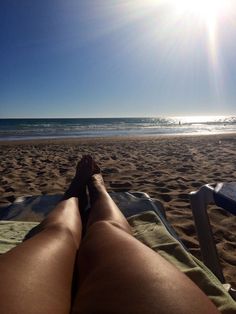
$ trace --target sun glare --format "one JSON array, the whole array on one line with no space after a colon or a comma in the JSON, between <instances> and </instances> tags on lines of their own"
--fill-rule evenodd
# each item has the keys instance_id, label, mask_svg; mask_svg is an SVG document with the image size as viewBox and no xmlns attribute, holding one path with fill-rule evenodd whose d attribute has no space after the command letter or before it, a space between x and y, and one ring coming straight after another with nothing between
<instances>
[{"instance_id":1,"label":"sun glare","mask_svg":"<svg viewBox=\"0 0 236 314\"><path fill-rule=\"evenodd\" d=\"M222 0L171 0L173 7L175 7L176 13L180 16L189 16L194 18L193 23L198 19L203 22L206 26L208 33L209 37L209 41L211 45L215 45L217 27L219 23L221 18L229 12L230 6L230 1Z\"/></svg>"},{"instance_id":2,"label":"sun glare","mask_svg":"<svg viewBox=\"0 0 236 314\"><path fill-rule=\"evenodd\" d=\"M204 62L208 67L206 70L210 87L219 100L222 96L224 92L224 65L223 61L224 53L224 41L229 30L235 27L236 5L236 0L135 0L123 0L118 2L115 6L113 1L109 2L111 11L115 12L119 9L121 18L117 20L116 28L121 29L131 24L141 26L139 36L135 32L134 43L130 41L129 46L133 44L136 48L136 41L142 44L142 48L139 53L145 52L149 53L156 48L160 51L160 55L165 62L173 59L173 64L179 59L182 64L183 73L192 74L196 68L196 78L201 75L202 71L197 65ZM191 67L191 72L188 72L188 66ZM175 67L173 66L173 72Z\"/></svg>"},{"instance_id":3,"label":"sun glare","mask_svg":"<svg viewBox=\"0 0 236 314\"><path fill-rule=\"evenodd\" d=\"M227 5L227 1L223 0L175 0L173 2L177 8L177 10L181 13L187 13L195 15L200 18L204 19L207 23L207 21L213 19L211 18L216 18L226 9Z\"/></svg>"},{"instance_id":4,"label":"sun glare","mask_svg":"<svg viewBox=\"0 0 236 314\"><path fill-rule=\"evenodd\" d=\"M231 11L233 10L232 0L170 0L171 6L176 15L182 20L186 18L191 20L192 26L194 28L200 23L205 26L208 43L208 47L209 59L212 69L213 77L212 77L217 93L220 89L221 74L220 64L219 45L219 29L221 26L225 17L229 16Z\"/></svg>"}]
</instances>

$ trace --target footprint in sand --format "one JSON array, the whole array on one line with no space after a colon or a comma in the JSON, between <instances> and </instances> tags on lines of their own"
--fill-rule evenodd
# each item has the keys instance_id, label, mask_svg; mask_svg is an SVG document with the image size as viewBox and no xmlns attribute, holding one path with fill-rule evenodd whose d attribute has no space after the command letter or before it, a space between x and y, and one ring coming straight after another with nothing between
<instances>
[{"instance_id":1,"label":"footprint in sand","mask_svg":"<svg viewBox=\"0 0 236 314\"><path fill-rule=\"evenodd\" d=\"M11 192L15 192L15 189L11 187L7 187L6 189L5 187L5 191L6 193Z\"/></svg>"},{"instance_id":2,"label":"footprint in sand","mask_svg":"<svg viewBox=\"0 0 236 314\"><path fill-rule=\"evenodd\" d=\"M104 168L102 171L102 173L107 174L119 173L119 170L116 168Z\"/></svg>"},{"instance_id":3,"label":"footprint in sand","mask_svg":"<svg viewBox=\"0 0 236 314\"><path fill-rule=\"evenodd\" d=\"M172 199L170 195L168 194L161 194L163 193L159 194L159 198L160 198L165 202L170 202Z\"/></svg>"},{"instance_id":4,"label":"footprint in sand","mask_svg":"<svg viewBox=\"0 0 236 314\"><path fill-rule=\"evenodd\" d=\"M110 187L114 188L125 189L129 189L133 186L132 185L130 182L126 182L120 183L110 182Z\"/></svg>"},{"instance_id":5,"label":"footprint in sand","mask_svg":"<svg viewBox=\"0 0 236 314\"><path fill-rule=\"evenodd\" d=\"M116 160L118 159L116 155L112 155L111 158L111 159Z\"/></svg>"}]
</instances>

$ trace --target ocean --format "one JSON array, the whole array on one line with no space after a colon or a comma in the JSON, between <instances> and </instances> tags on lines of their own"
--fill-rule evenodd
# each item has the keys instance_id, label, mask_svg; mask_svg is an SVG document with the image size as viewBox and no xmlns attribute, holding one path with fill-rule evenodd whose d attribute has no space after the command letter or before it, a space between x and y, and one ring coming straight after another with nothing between
<instances>
[{"instance_id":1,"label":"ocean","mask_svg":"<svg viewBox=\"0 0 236 314\"><path fill-rule=\"evenodd\" d=\"M206 134L236 133L236 117L232 116L205 116L199 117L193 116L191 117L169 117L163 118L159 117L149 118L83 118L53 119L49 118L45 119L0 119L0 141L35 139L75 138L88 137L100 137L123 136L146 136L150 135L154 136L171 135Z\"/></svg>"}]
</instances>

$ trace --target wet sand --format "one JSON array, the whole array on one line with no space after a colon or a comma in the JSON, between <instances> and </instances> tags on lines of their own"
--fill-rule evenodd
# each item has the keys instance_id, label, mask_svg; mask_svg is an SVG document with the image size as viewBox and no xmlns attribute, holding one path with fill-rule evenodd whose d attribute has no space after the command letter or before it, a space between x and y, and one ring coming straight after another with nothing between
<instances>
[{"instance_id":1,"label":"wet sand","mask_svg":"<svg viewBox=\"0 0 236 314\"><path fill-rule=\"evenodd\" d=\"M152 197L160 199L165 206L168 219L186 245L194 255L200 258L200 253L189 202L188 193L198 188L205 183L214 183L224 181L236 181L236 135L213 135L209 136L162 137L158 139L153 137L133 138L83 139L33 141L0 143L0 153L1 157L0 170L0 205L7 205L20 195L33 195L63 193L73 176L76 164L83 154L92 154L101 167L107 188L111 191L142 191L147 193ZM236 218L215 206L210 206L209 211L213 230L225 276L227 281L236 285Z\"/></svg>"}]
</instances>

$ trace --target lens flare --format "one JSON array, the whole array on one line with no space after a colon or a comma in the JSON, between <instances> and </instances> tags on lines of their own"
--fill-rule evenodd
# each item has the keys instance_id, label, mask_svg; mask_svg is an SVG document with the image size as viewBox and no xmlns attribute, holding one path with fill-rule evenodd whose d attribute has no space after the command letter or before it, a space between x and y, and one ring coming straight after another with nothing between
<instances>
[{"instance_id":1,"label":"lens flare","mask_svg":"<svg viewBox=\"0 0 236 314\"><path fill-rule=\"evenodd\" d=\"M181 13L181 10L183 13L188 12L189 14L193 14L207 21L217 17L219 15L227 8L227 1L221 0L174 0L173 3Z\"/></svg>"},{"instance_id":2,"label":"lens flare","mask_svg":"<svg viewBox=\"0 0 236 314\"><path fill-rule=\"evenodd\" d=\"M197 80L200 75L202 69L198 66L202 64L208 68L203 71L208 74L207 82L212 89L213 94L221 102L220 98L224 98L224 82L226 81L224 77L224 44L230 37L230 33L236 24L236 0L132 0L112 1L102 0L94 8L96 14L101 11L101 20L108 20L105 28L97 30L103 34L112 33L118 30L123 30L128 29L127 35L124 35L125 43L121 49L129 49L129 53L133 50L133 56L138 58L142 61L146 55L151 59L155 58L155 54L158 50L159 61L161 59L163 65L168 65L173 71L181 65L184 73L188 78L195 75Z\"/></svg>"},{"instance_id":3,"label":"lens flare","mask_svg":"<svg viewBox=\"0 0 236 314\"><path fill-rule=\"evenodd\" d=\"M219 97L223 88L223 76L221 68L221 62L219 36L219 29L223 24L225 19L229 17L235 9L235 2L231 0L167 0L166 2L171 10L175 18L178 18L182 23L187 22L186 24L189 29L188 30L189 34L195 30L199 25L203 25L205 27L207 39L208 47L209 65L211 69L210 73L215 90ZM156 1L157 4L160 4L160 1ZM189 24L189 20L191 21Z\"/></svg>"}]
</instances>

